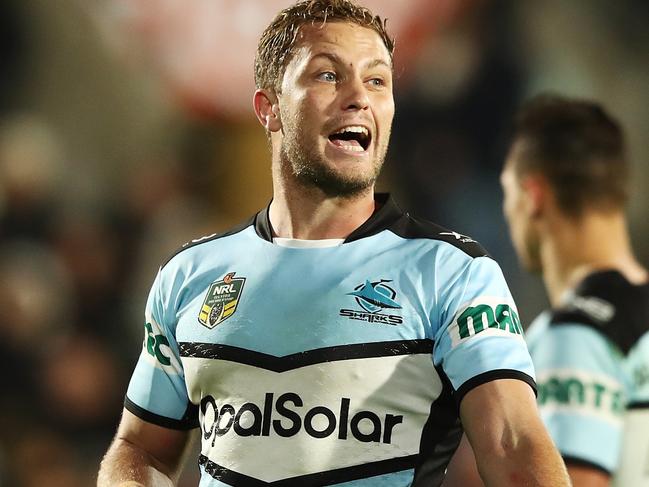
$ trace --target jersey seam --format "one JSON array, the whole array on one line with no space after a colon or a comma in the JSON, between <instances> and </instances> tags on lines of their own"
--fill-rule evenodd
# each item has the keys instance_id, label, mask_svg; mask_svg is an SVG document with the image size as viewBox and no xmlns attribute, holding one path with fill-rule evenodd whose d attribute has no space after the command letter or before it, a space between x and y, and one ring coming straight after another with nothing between
<instances>
[{"instance_id":1,"label":"jersey seam","mask_svg":"<svg viewBox=\"0 0 649 487\"><path fill-rule=\"evenodd\" d=\"M471 276L473 272L473 264L476 258L472 258L460 274L457 279L453 281L454 282L447 287L451 288L464 273L468 272L467 278L465 280L460 296L459 304L455 308L451 314L450 312L450 318L440 328L440 333L443 333L450 326L460 307L465 304L464 297L465 297L467 288L471 280ZM438 334L435 338L435 343L440 343L441 338ZM437 322L440 322L440 315L438 310L438 317ZM438 301L435 307L439 310L439 303ZM437 266L436 268L436 274L437 272ZM436 293L437 295L437 288Z\"/></svg>"}]
</instances>

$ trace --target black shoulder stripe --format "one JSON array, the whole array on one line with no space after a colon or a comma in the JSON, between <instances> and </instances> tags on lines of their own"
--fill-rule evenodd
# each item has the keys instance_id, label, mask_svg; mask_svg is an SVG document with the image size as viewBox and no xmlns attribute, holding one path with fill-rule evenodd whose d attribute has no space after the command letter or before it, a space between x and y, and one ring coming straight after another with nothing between
<instances>
[{"instance_id":1,"label":"black shoulder stripe","mask_svg":"<svg viewBox=\"0 0 649 487\"><path fill-rule=\"evenodd\" d=\"M620 272L613 270L592 273L583 280L560 308L553 310L550 320L550 326L558 326L575 324L589 327L600 333L616 346L626 355L642 336L649 331L649 284L639 285L631 284Z\"/></svg>"},{"instance_id":2,"label":"black shoulder stripe","mask_svg":"<svg viewBox=\"0 0 649 487\"><path fill-rule=\"evenodd\" d=\"M410 239L423 238L443 241L452 245L461 250L472 258L485 256L490 257L487 251L476 241L471 238L428 221L420 219L404 214L402 217L389 227L390 231L403 238Z\"/></svg>"},{"instance_id":3,"label":"black shoulder stripe","mask_svg":"<svg viewBox=\"0 0 649 487\"><path fill-rule=\"evenodd\" d=\"M161 267L163 268L176 256L186 250L196 246L222 238L233 235L242 231L252 225L254 225L257 215L250 218L245 222L225 232L217 233L196 239L184 244L184 245L171 254L171 256L165 261Z\"/></svg>"},{"instance_id":4,"label":"black shoulder stripe","mask_svg":"<svg viewBox=\"0 0 649 487\"><path fill-rule=\"evenodd\" d=\"M375 194L375 200L380 207L369 219L347 237L345 243L374 235L384 230L388 230L405 239L431 239L444 241L453 245L472 257L488 256L487 251L477 242L471 238L425 220L416 218L403 211L389 195L384 193Z\"/></svg>"},{"instance_id":5,"label":"black shoulder stripe","mask_svg":"<svg viewBox=\"0 0 649 487\"><path fill-rule=\"evenodd\" d=\"M577 324L592 327L600 331L602 329L601 325L588 315L584 313L574 310L558 309L551 312L550 321L550 326L559 326L569 324Z\"/></svg>"},{"instance_id":6,"label":"black shoulder stripe","mask_svg":"<svg viewBox=\"0 0 649 487\"><path fill-rule=\"evenodd\" d=\"M413 455L337 469L268 482L245 475L226 468L217 464L201 454L198 462L204 469L206 473L215 479L232 486L245 487L271 486L282 487L294 487L330 485L348 482L392 473L410 469L414 467L416 455Z\"/></svg>"},{"instance_id":7,"label":"black shoulder stripe","mask_svg":"<svg viewBox=\"0 0 649 487\"><path fill-rule=\"evenodd\" d=\"M125 408L136 416L143 420L156 425L171 429L180 430L188 430L193 429L199 426L198 413L198 407L190 403L182 419L179 420L159 415L142 408L133 402L127 397L125 397L124 404Z\"/></svg>"},{"instance_id":8,"label":"black shoulder stripe","mask_svg":"<svg viewBox=\"0 0 649 487\"><path fill-rule=\"evenodd\" d=\"M630 402L627 406L627 410L632 410L649 409L649 401L645 401L641 402L637 401L638 402Z\"/></svg>"},{"instance_id":9,"label":"black shoulder stripe","mask_svg":"<svg viewBox=\"0 0 649 487\"><path fill-rule=\"evenodd\" d=\"M585 313L572 310L557 309L551 312L549 326L556 327L575 325L586 327L591 329L602 335L606 339L619 348L622 353L627 354L635 341L635 339L628 340L623 337L612 327L604 327L602 323L598 322Z\"/></svg>"},{"instance_id":10,"label":"black shoulder stripe","mask_svg":"<svg viewBox=\"0 0 649 487\"><path fill-rule=\"evenodd\" d=\"M472 257L489 256L488 252L476 241L471 238L425 220L416 218L403 211L387 193L378 193L374 195L376 203L378 209L362 224L345 239L344 243L348 243L375 235L383 231L388 230L405 239L428 239L444 241L456 247ZM223 233L215 234L192 241L184 245L168 258L163 267L178 254L187 249L213 240L235 234L252 225L259 237L272 243L273 235L272 227L269 218L269 205L243 224L233 229Z\"/></svg>"},{"instance_id":11,"label":"black shoulder stripe","mask_svg":"<svg viewBox=\"0 0 649 487\"><path fill-rule=\"evenodd\" d=\"M434 343L428 339L409 340L354 344L321 348L297 353L281 357L227 345L209 343L179 342L179 349L181 357L223 360L249 365L276 372L283 372L320 363L345 360L415 354L432 353Z\"/></svg>"}]
</instances>

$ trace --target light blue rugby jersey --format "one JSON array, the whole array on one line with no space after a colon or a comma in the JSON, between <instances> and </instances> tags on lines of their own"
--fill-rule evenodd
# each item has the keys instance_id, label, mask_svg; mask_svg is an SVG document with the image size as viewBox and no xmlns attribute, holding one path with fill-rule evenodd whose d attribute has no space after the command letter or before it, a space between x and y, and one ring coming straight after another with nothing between
<instances>
[{"instance_id":1,"label":"light blue rugby jersey","mask_svg":"<svg viewBox=\"0 0 649 487\"><path fill-rule=\"evenodd\" d=\"M156 276L147 304L144 346L128 389L125 407L144 420L171 428L201 428L201 486L313 485L378 486L441 485L446 465L461 436L457 404L470 388L498 378L518 378L534 387L533 370L514 303L499 267L474 240L404 214L386 195L376 195L381 208L339 246L324 248L288 248L273 244L266 209L235 231L194 241L172 257Z\"/></svg>"},{"instance_id":2,"label":"light blue rugby jersey","mask_svg":"<svg viewBox=\"0 0 649 487\"><path fill-rule=\"evenodd\" d=\"M615 270L590 274L565 300L561 307L544 313L538 317L528 330L527 339L537 374L539 406L542 418L562 455L570 463L588 465L618 477L617 486L649 486L649 359L649 285L634 286Z\"/></svg>"}]
</instances>

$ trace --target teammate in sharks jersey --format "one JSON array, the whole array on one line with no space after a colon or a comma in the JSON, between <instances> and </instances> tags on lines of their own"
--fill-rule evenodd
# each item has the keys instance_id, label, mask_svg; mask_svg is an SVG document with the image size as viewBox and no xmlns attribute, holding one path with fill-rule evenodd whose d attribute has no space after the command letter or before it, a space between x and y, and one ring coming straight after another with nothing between
<instances>
[{"instance_id":1,"label":"teammate in sharks jersey","mask_svg":"<svg viewBox=\"0 0 649 487\"><path fill-rule=\"evenodd\" d=\"M515 247L525 267L533 271L541 271L552 307L531 326L528 341L539 379L539 403L542 416L567 464L574 486L607 487L616 472L625 479L618 485L649 485L649 433L647 418L649 391L646 374L649 364L649 274L633 255L625 215L629 173L622 132L618 123L596 103L545 95L530 101L520 112L514 141L502 175L502 183L505 194L504 208ZM642 427L628 428L628 450L622 451L625 415L632 426L643 409L645 422ZM641 462L628 462L640 452Z\"/></svg>"},{"instance_id":2,"label":"teammate in sharks jersey","mask_svg":"<svg viewBox=\"0 0 649 487\"><path fill-rule=\"evenodd\" d=\"M474 240L405 215L387 195L374 195L374 185L387 149L394 108L392 92L392 42L381 18L347 0L316 0L298 3L281 12L261 36L256 63L255 111L271 142L274 196L270 205L237 230L195 241L176 254L158 272L147 303L144 346L127 392L122 422L100 470L98 485L173 485L190 428L199 427L201 486L256 485L437 486L442 482L446 464L460 437L460 420L477 453L484 479L492 485L568 486L566 471L536 411L532 365L522 335L517 311L499 267Z\"/></svg>"},{"instance_id":3,"label":"teammate in sharks jersey","mask_svg":"<svg viewBox=\"0 0 649 487\"><path fill-rule=\"evenodd\" d=\"M539 384L538 401L542 417L567 464L574 487L649 486L649 280L647 271L635 258L631 248L624 211L628 188L628 167L625 157L622 132L617 122L596 103L543 94L521 108L513 140L501 179L505 197L504 208L514 246L524 266L529 270L541 272L552 308L538 317L531 325L527 337ZM474 487L482 484L469 470L461 473L451 468L448 486ZM467 451L461 447L458 458Z\"/></svg>"}]
</instances>

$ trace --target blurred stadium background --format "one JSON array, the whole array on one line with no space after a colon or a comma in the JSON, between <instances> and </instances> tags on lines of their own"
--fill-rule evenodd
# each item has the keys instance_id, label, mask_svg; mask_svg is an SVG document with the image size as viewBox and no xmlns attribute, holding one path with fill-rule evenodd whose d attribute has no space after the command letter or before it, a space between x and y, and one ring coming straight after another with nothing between
<instances>
[{"instance_id":1,"label":"blurred stadium background","mask_svg":"<svg viewBox=\"0 0 649 487\"><path fill-rule=\"evenodd\" d=\"M253 55L258 35L278 9L292 2L284 0L3 0L0 5L0 358L3 372L0 399L0 486L92 486L101 456L115 431L127 382L141 346L143 305L159 263L186 240L229 228L267 203L271 194L269 157L264 136L251 111ZM630 214L636 249L643 263L649 264L649 167L649 3L642 0L364 0L365 4L386 16L397 39L396 117L392 145L380 188L394 192L402 206L481 241L502 265L526 324L547 304L540 281L519 270L500 211L499 176L511 113L524 98L544 89L599 99L621 120L626 128L635 174ZM196 485L196 465L192 461L181 485Z\"/></svg>"}]
</instances>

